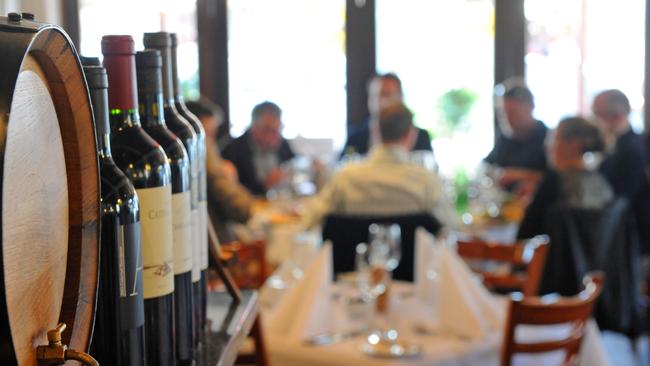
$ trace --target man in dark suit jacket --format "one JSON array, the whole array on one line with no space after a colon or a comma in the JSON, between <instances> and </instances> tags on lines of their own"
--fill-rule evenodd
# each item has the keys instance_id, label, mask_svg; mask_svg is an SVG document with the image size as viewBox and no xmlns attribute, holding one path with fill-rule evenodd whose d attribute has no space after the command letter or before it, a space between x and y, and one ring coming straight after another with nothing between
<instances>
[{"instance_id":1,"label":"man in dark suit jacket","mask_svg":"<svg viewBox=\"0 0 650 366\"><path fill-rule=\"evenodd\" d=\"M276 104L267 101L253 107L251 127L246 132L236 139L232 140L224 149L222 153L223 158L232 162L236 168L241 184L247 188L250 192L256 195L265 195L267 190L277 185L282 179L284 174L280 168L281 164L293 158L294 154L286 140L281 135L282 124L281 119L281 110Z\"/></svg>"},{"instance_id":2,"label":"man in dark suit jacket","mask_svg":"<svg viewBox=\"0 0 650 366\"><path fill-rule=\"evenodd\" d=\"M650 186L645 172L647 164L647 152L642 137L635 133L631 128L628 121L628 116L631 110L629 100L620 90L613 89L600 92L593 100L592 111L602 125L609 138L615 142L614 148L607 155L601 164L600 170L606 177L617 195L627 197L637 222L641 244L645 252L650 252L650 228L648 224L650 220Z\"/></svg>"},{"instance_id":3,"label":"man in dark suit jacket","mask_svg":"<svg viewBox=\"0 0 650 366\"><path fill-rule=\"evenodd\" d=\"M341 154L342 157L348 154L358 154L363 155L367 154L371 147L380 142L379 135L376 126L376 122L382 109L391 105L402 102L403 96L401 81L398 76L391 73L374 76L369 83L368 88L368 105L370 116L365 120L350 127L348 131L348 138ZM420 150L425 150L432 151L430 137L427 131L416 127L417 133L414 144L411 148L411 151Z\"/></svg>"},{"instance_id":4,"label":"man in dark suit jacket","mask_svg":"<svg viewBox=\"0 0 650 366\"><path fill-rule=\"evenodd\" d=\"M490 153L483 159L489 172L493 172L500 185L509 190L513 190L522 195L532 194L537 184L548 169L544 144L548 129L543 122L537 120L533 117L534 99L532 92L524 85L515 80L500 85L495 89L497 93L497 112L499 116L500 132Z\"/></svg>"}]
</instances>

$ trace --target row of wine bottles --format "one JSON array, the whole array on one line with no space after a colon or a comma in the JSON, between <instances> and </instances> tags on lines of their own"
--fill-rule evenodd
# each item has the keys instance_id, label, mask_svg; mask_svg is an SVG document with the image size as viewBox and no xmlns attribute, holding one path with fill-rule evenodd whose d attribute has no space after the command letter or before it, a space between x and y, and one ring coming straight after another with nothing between
<instances>
[{"instance_id":1,"label":"row of wine bottles","mask_svg":"<svg viewBox=\"0 0 650 366\"><path fill-rule=\"evenodd\" d=\"M205 148L205 134L198 119L188 111L181 97L176 67L176 38L174 34L159 32L144 34L145 50L136 53L132 36L108 36L102 38L103 67L98 58L81 58L93 105L100 160L102 225L99 289L95 324L90 352L102 365L192 365L206 322L206 304L208 255Z\"/></svg>"}]
</instances>

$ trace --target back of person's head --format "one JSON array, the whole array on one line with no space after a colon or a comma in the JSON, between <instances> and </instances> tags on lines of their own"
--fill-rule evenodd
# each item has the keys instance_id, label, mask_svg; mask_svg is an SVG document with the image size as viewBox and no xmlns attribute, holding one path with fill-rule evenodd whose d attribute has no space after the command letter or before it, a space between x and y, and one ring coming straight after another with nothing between
<instances>
[{"instance_id":1,"label":"back of person's head","mask_svg":"<svg viewBox=\"0 0 650 366\"><path fill-rule=\"evenodd\" d=\"M401 140L406 137L413 126L413 115L409 109L402 103L395 103L383 109L380 113L378 122L380 135L382 142L387 143L399 142Z\"/></svg>"},{"instance_id":2,"label":"back of person's head","mask_svg":"<svg viewBox=\"0 0 650 366\"><path fill-rule=\"evenodd\" d=\"M601 152L605 150L606 146L603 134L599 126L595 123L584 118L576 116L562 119L558 125L556 133L565 141L575 141L579 142L582 148L582 153L593 152Z\"/></svg>"},{"instance_id":3,"label":"back of person's head","mask_svg":"<svg viewBox=\"0 0 650 366\"><path fill-rule=\"evenodd\" d=\"M259 118L261 116L265 114L269 114L281 119L282 111L278 105L272 102L268 101L264 101L254 107L252 111L251 116L252 123L255 123Z\"/></svg>"},{"instance_id":4,"label":"back of person's head","mask_svg":"<svg viewBox=\"0 0 650 366\"><path fill-rule=\"evenodd\" d=\"M223 120L224 114L222 108L205 97L201 97L199 100L188 101L185 103L190 112L199 118L213 117L219 122Z\"/></svg>"},{"instance_id":5,"label":"back of person's head","mask_svg":"<svg viewBox=\"0 0 650 366\"><path fill-rule=\"evenodd\" d=\"M625 117L631 112L631 106L629 100L623 92L617 89L611 89L600 92L594 99L594 113L598 115L599 117L607 119Z\"/></svg>"}]
</instances>

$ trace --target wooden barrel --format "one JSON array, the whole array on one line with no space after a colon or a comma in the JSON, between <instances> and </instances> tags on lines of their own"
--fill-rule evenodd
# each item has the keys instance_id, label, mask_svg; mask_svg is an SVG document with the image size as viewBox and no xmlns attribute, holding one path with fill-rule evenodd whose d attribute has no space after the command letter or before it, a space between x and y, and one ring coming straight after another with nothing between
<instances>
[{"instance_id":1,"label":"wooden barrel","mask_svg":"<svg viewBox=\"0 0 650 366\"><path fill-rule=\"evenodd\" d=\"M62 340L72 349L86 352L91 336L96 299L99 249L99 184L98 161L91 106L82 70L76 51L66 34L56 26L21 19L18 13L8 17L0 17L0 152L1 215L0 270L0 360L2 365L37 365L35 348L47 344L46 333L60 322L68 324Z\"/></svg>"}]
</instances>

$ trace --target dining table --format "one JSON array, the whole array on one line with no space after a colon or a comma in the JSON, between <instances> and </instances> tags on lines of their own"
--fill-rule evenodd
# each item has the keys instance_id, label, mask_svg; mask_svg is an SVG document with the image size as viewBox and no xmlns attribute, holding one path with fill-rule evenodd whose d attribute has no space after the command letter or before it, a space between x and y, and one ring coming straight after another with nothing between
<instances>
[{"instance_id":1,"label":"dining table","mask_svg":"<svg viewBox=\"0 0 650 366\"><path fill-rule=\"evenodd\" d=\"M384 357L387 355L369 355L362 350L367 341L368 330L373 318L373 303L364 302L351 274L341 276L329 286L320 280L314 281L312 272L317 270L314 263L321 249L315 248L313 254L302 263L305 275L285 288L265 286L261 289L260 302L262 318L271 323L284 299L292 291L291 287L300 285L311 290L310 294L299 294L297 298L304 297L304 306L315 306L322 310L315 316L327 318L319 321L321 329L314 333L298 336L277 330L272 326L265 327L267 346L271 365L286 366L314 366L329 365L358 366L419 365L442 366L480 366L499 365L503 326L489 331L478 337L451 332L442 326L438 309L429 301L424 301L418 294L417 283L394 281L391 287L389 312L387 319L402 341L419 347L419 352L409 357ZM587 325L582 346L582 357L579 364L585 366L606 366L610 364L604 349L598 328L594 321L590 320ZM556 339L566 336L570 328L566 325L552 326L520 326L516 332L517 339L528 341ZM563 356L562 351L538 356L516 355L514 365L539 366L560 364ZM491 294L504 316L508 308L509 296ZM289 304L296 309L290 309L289 313L294 312L299 317L302 305ZM279 266L278 272L290 270L292 265ZM315 295L322 299L310 302L308 298Z\"/></svg>"},{"instance_id":2,"label":"dining table","mask_svg":"<svg viewBox=\"0 0 650 366\"><path fill-rule=\"evenodd\" d=\"M349 278L333 282L327 291L315 291L326 293L326 304L319 307L328 310L322 316L327 327L308 337L299 337L285 334L265 324L265 339L271 365L290 366L348 365L352 366L379 365L483 366L498 365L503 334L501 328L495 329L480 337L469 337L451 333L441 327L436 309L419 297L414 283L396 281L391 288L390 320L402 340L419 348L419 352L409 357L387 357L366 354L361 350L365 344L373 311L372 304L360 300L359 290ZM253 216L246 226L246 234L265 238L267 247L267 260L274 270L260 290L260 311L264 323L268 323L274 318L277 307L292 289L309 279L308 272L314 268L313 262L322 248L319 227L305 232L300 221L300 214L309 201L309 197L286 197L258 202ZM456 237L470 236L493 242L511 243L515 240L523 208L516 202L502 207L498 215L489 215L484 211L459 213L461 225L449 232ZM587 324L580 365L589 366L605 366L610 365L596 323L592 319ZM517 339L529 340L554 339L566 334L569 328L565 325L538 327L524 326L517 329ZM538 356L516 355L514 364L536 366L560 364L562 352ZM504 315L508 308L508 296L494 295ZM320 340L332 337L333 341L313 342L314 337ZM303 285L316 288L325 286L320 283Z\"/></svg>"}]
</instances>

